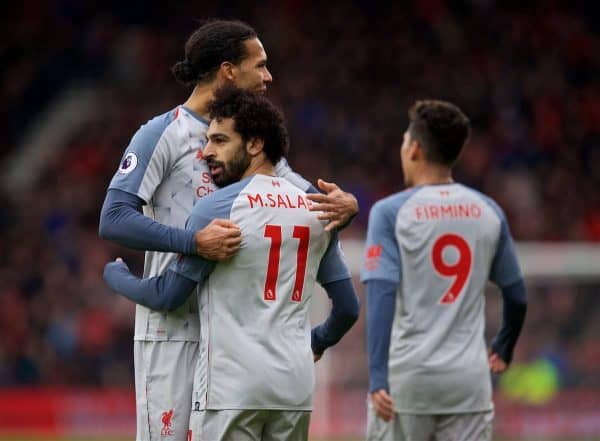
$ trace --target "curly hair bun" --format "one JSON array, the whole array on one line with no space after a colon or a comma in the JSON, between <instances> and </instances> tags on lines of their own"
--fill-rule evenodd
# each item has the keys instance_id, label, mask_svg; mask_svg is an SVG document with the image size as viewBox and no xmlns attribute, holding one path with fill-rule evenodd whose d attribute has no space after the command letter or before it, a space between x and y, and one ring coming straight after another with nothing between
<instances>
[{"instance_id":1,"label":"curly hair bun","mask_svg":"<svg viewBox=\"0 0 600 441\"><path fill-rule=\"evenodd\" d=\"M171 69L172 72L176 80L180 83L186 86L190 86L196 83L197 76L191 64L187 58L185 60L177 62Z\"/></svg>"}]
</instances>

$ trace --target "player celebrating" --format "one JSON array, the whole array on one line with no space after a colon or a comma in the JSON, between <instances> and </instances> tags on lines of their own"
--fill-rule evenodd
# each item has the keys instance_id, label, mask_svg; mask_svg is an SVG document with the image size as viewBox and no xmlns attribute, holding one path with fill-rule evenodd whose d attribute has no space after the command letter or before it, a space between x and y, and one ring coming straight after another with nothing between
<instances>
[{"instance_id":1,"label":"player celebrating","mask_svg":"<svg viewBox=\"0 0 600 441\"><path fill-rule=\"evenodd\" d=\"M367 319L370 399L367 431L369 440L412 441L491 440L493 412L490 372L501 374L508 366L525 317L526 291L506 219L502 211L490 198L453 181L452 169L469 134L469 120L455 105L441 101L417 101L409 111L410 124L404 136L401 152L402 168L408 189L377 202L370 212L364 267L360 276L368 291ZM504 307L504 321L498 336L493 340L488 358L484 338L484 287L488 279L501 287Z\"/></svg>"},{"instance_id":2,"label":"player celebrating","mask_svg":"<svg viewBox=\"0 0 600 441\"><path fill-rule=\"evenodd\" d=\"M163 276L140 280L133 276L122 261L107 264L104 277L114 290L155 309L174 309L184 302L198 282L202 335L198 365L194 381L194 408L190 424L193 440L306 440L314 385L313 358L318 359L326 348L337 342L357 319L359 307L348 270L342 258L337 242L308 208L311 203L303 191L275 175L274 165L287 150L287 135L281 115L273 105L260 94L227 87L219 92L210 108L212 118L207 134L209 140L204 152L214 183L227 187L196 203L186 226L191 232L202 228L216 218L228 218L240 226L242 237L241 249L230 261L217 263L191 255L174 262ZM312 331L312 351L308 312L315 281L323 285L333 302L332 312L327 321Z\"/></svg>"},{"instance_id":3,"label":"player celebrating","mask_svg":"<svg viewBox=\"0 0 600 441\"><path fill-rule=\"evenodd\" d=\"M152 250L146 253L144 276L160 275L178 253L201 255L208 259L229 259L238 249L241 241L239 227L230 221L216 219L198 231L187 231L182 228L195 202L215 190L203 153L208 125L208 105L216 88L223 84L232 83L249 90L264 91L272 79L266 65L267 59L264 49L254 30L246 24L236 21L215 20L206 23L191 35L185 46L185 59L174 66L173 73L178 81L194 87L192 94L183 105L151 120L140 128L125 151L120 166L109 187L100 220L100 236L135 249ZM195 295L191 300L172 313L159 312L139 305L136 310L134 353L138 441L158 440L160 436L168 435L174 441L186 441L193 376L200 332ZM319 182L328 195L315 194L309 197L318 202L312 209L332 210L320 216L331 221L326 228L333 228L346 223L358 211L355 198L331 184ZM305 189L310 185L291 171L283 160L276 166L277 173Z\"/></svg>"}]
</instances>

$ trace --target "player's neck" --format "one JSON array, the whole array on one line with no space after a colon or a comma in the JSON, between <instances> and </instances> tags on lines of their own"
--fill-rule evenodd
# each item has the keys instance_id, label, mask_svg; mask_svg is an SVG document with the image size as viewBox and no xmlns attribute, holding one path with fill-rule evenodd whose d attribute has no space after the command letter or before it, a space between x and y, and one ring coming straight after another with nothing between
<instances>
[{"instance_id":1,"label":"player's neck","mask_svg":"<svg viewBox=\"0 0 600 441\"><path fill-rule=\"evenodd\" d=\"M430 165L430 166L424 168L417 173L413 180L413 186L434 185L449 184L454 182L451 169L447 167L443 166Z\"/></svg>"},{"instance_id":2,"label":"player's neck","mask_svg":"<svg viewBox=\"0 0 600 441\"><path fill-rule=\"evenodd\" d=\"M203 85L197 84L188 99L183 104L186 108L199 115L204 119L209 120L208 108L208 104L214 99L213 87L209 84Z\"/></svg>"},{"instance_id":3,"label":"player's neck","mask_svg":"<svg viewBox=\"0 0 600 441\"><path fill-rule=\"evenodd\" d=\"M250 165L242 177L242 179L249 176L260 174L272 176L276 176L274 165L265 157L253 159Z\"/></svg>"}]
</instances>

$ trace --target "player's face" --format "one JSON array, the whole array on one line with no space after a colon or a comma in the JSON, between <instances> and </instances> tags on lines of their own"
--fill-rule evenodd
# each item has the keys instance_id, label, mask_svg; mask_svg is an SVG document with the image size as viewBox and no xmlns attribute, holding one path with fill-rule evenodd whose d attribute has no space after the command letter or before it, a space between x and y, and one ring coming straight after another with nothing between
<instances>
[{"instance_id":1,"label":"player's face","mask_svg":"<svg viewBox=\"0 0 600 441\"><path fill-rule=\"evenodd\" d=\"M247 56L243 60L236 68L236 75L234 81L236 86L243 89L262 92L266 91L268 84L272 81L272 77L267 67L267 56L263 46L258 38L254 38L246 41L245 42Z\"/></svg>"},{"instance_id":2,"label":"player's face","mask_svg":"<svg viewBox=\"0 0 600 441\"><path fill-rule=\"evenodd\" d=\"M208 142L203 152L205 158L214 183L219 187L224 187L240 180L249 166L251 161L246 149L246 144L238 133L234 129L234 120L231 118L225 118L221 120L213 119L210 124L207 133Z\"/></svg>"},{"instance_id":3,"label":"player's face","mask_svg":"<svg viewBox=\"0 0 600 441\"><path fill-rule=\"evenodd\" d=\"M405 184L408 188L413 185L413 172L412 168L413 162L410 157L410 152L413 147L412 144L410 135L408 130L404 132L403 139L403 143L401 149L401 160Z\"/></svg>"}]
</instances>

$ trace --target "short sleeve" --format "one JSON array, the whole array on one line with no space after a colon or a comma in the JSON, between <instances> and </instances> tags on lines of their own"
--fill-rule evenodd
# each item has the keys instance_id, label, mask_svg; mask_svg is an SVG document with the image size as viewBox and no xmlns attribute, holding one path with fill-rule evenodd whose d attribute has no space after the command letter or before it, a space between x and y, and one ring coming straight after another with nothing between
<instances>
[{"instance_id":1,"label":"short sleeve","mask_svg":"<svg viewBox=\"0 0 600 441\"><path fill-rule=\"evenodd\" d=\"M344 257L337 233L333 233L332 238L326 251L321 260L317 275L317 281L322 285L351 278L351 274Z\"/></svg>"},{"instance_id":2,"label":"short sleeve","mask_svg":"<svg viewBox=\"0 0 600 441\"><path fill-rule=\"evenodd\" d=\"M361 280L363 283L371 280L387 280L395 283L399 283L401 275L401 263L399 250L395 236L395 222L398 209L392 204L383 201L377 203L373 206L369 215L368 227L364 258L361 270Z\"/></svg>"},{"instance_id":3,"label":"short sleeve","mask_svg":"<svg viewBox=\"0 0 600 441\"><path fill-rule=\"evenodd\" d=\"M164 132L173 118L167 114L150 121L141 127L132 138L121 159L118 169L109 185L109 189L118 189L136 195L148 203L152 198L156 189L171 168L171 158L169 141Z\"/></svg>"}]
</instances>

